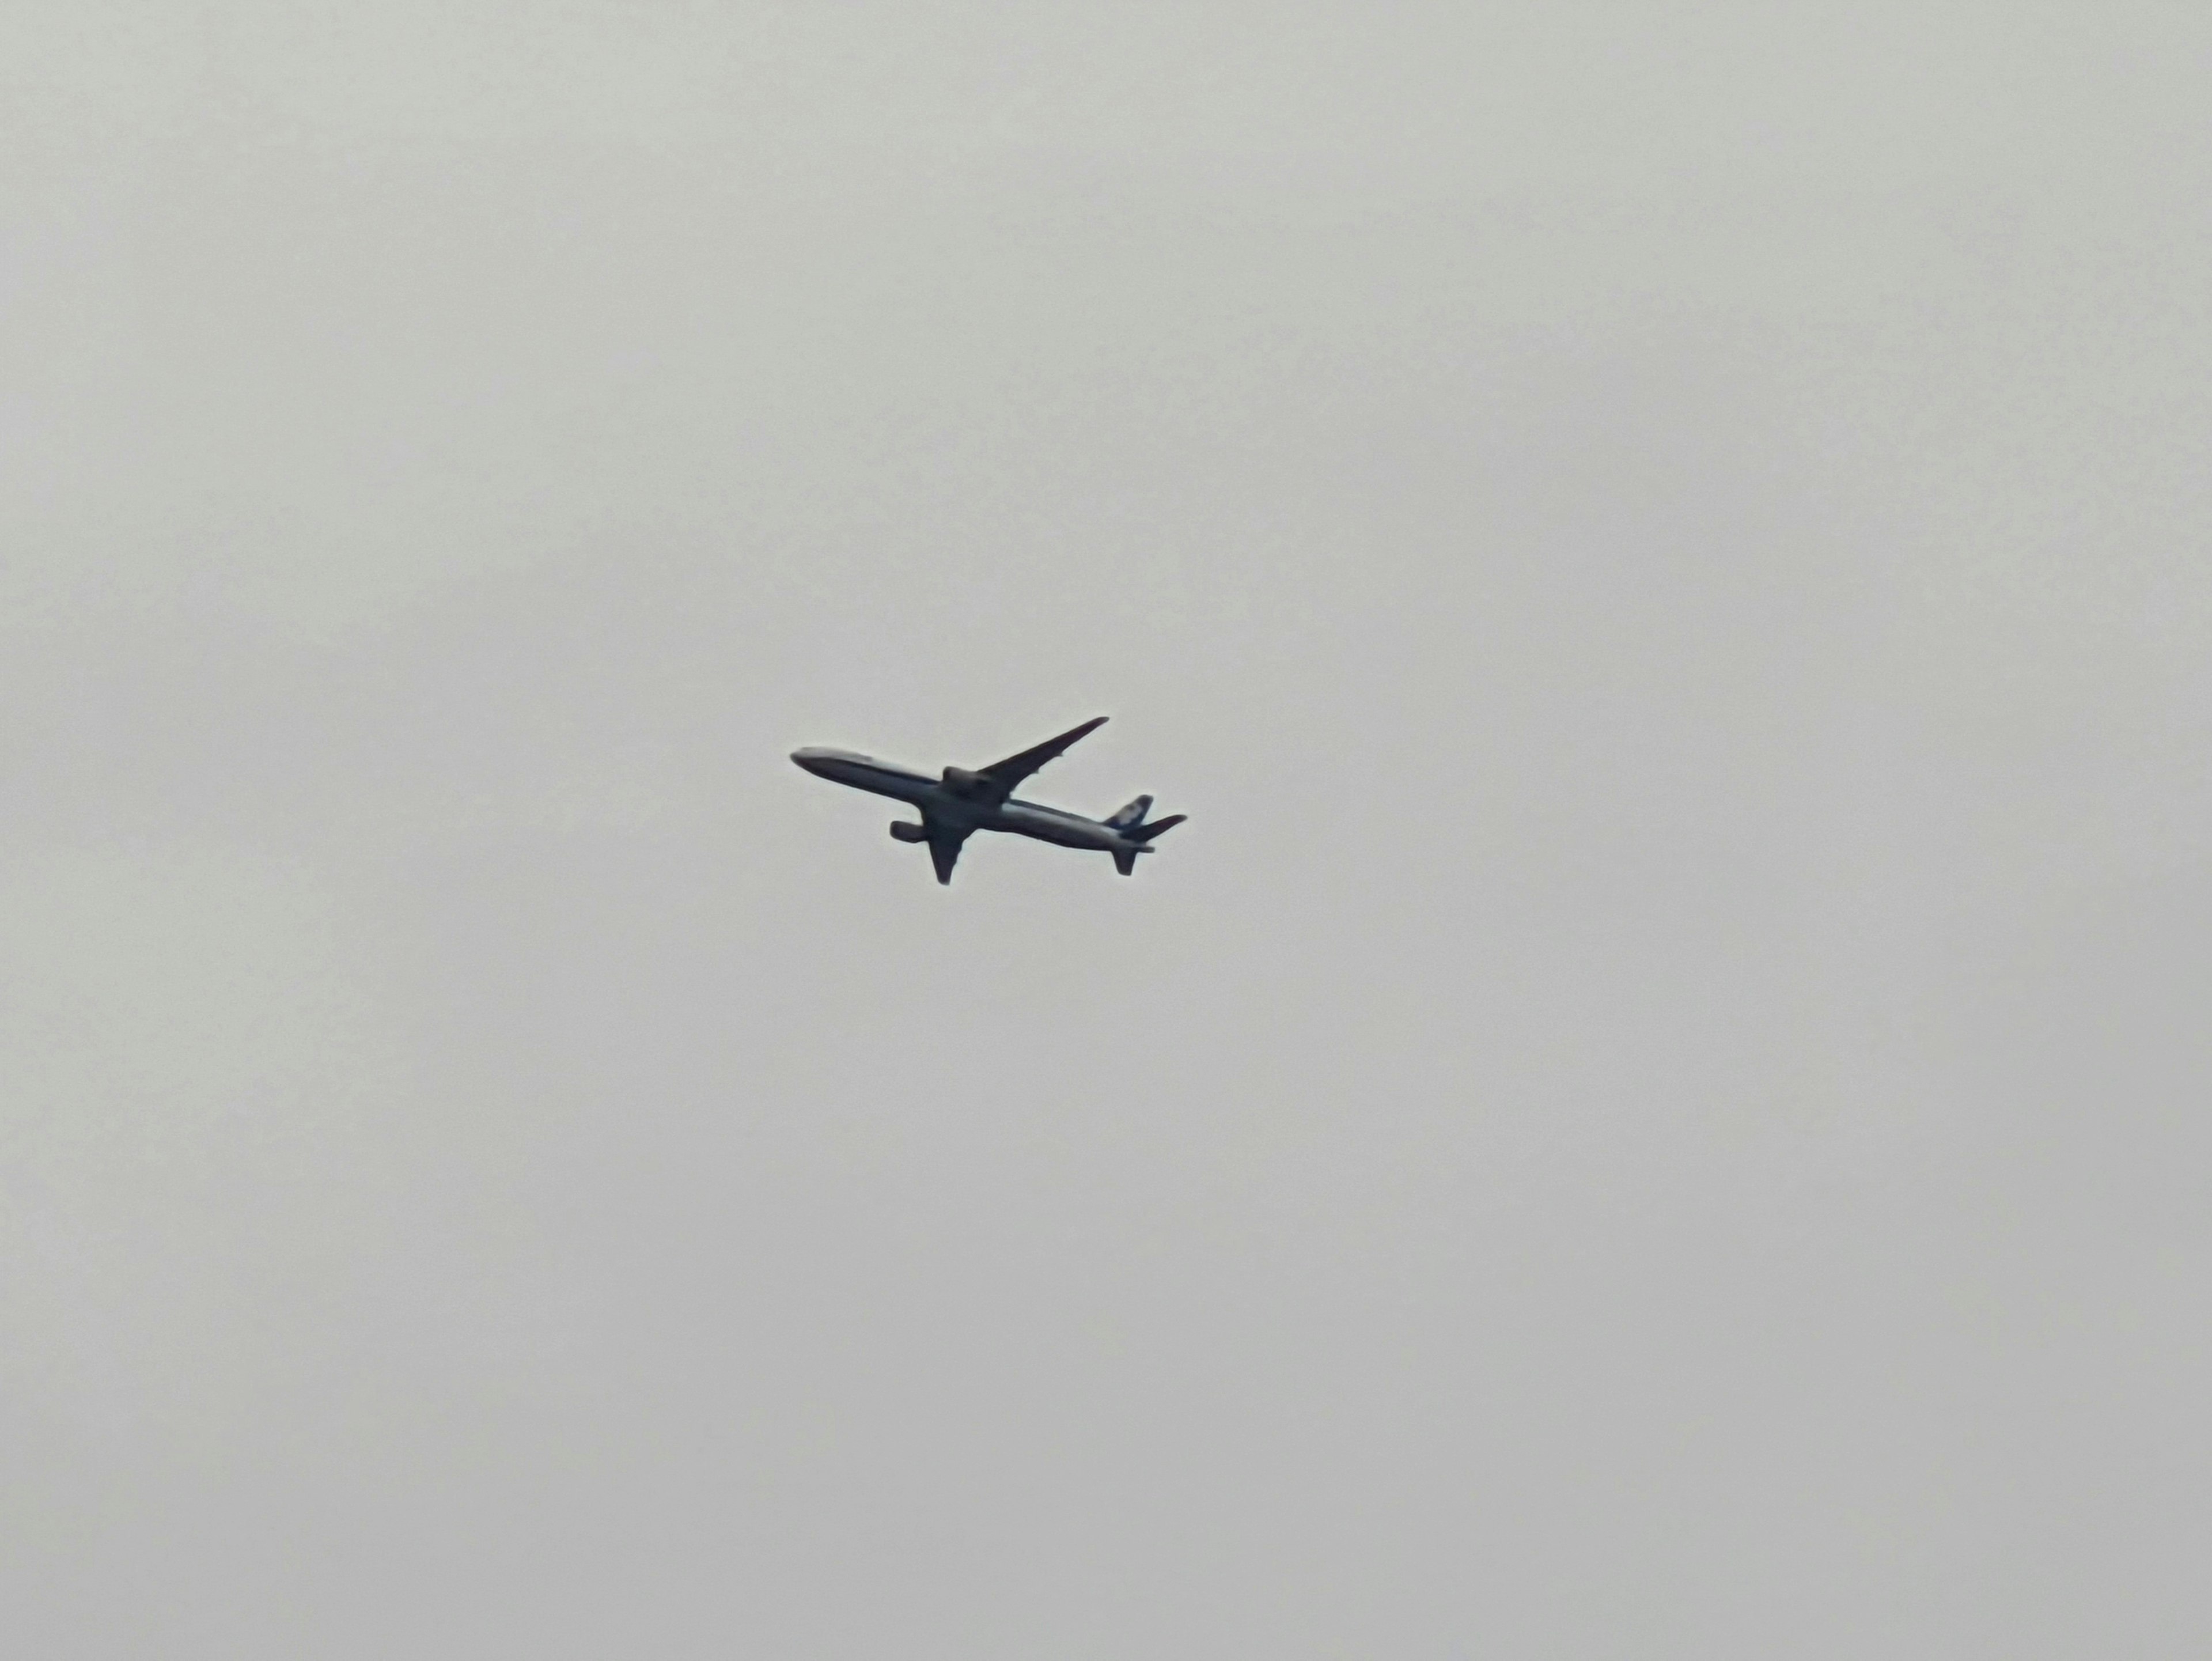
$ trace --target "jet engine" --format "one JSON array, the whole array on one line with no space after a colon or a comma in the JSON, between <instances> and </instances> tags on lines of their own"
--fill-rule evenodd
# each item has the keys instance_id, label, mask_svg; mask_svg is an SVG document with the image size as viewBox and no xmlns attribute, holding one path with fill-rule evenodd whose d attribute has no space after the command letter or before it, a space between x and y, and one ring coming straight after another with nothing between
<instances>
[{"instance_id":1,"label":"jet engine","mask_svg":"<svg viewBox=\"0 0 2212 1661\"><path fill-rule=\"evenodd\" d=\"M943 770L942 782L953 794L965 798L977 797L987 793L989 782L978 772L948 765Z\"/></svg>"},{"instance_id":2,"label":"jet engine","mask_svg":"<svg viewBox=\"0 0 2212 1661\"><path fill-rule=\"evenodd\" d=\"M895 821L890 826L890 835L902 843L918 843L927 841L927 834L926 828L919 824L905 821Z\"/></svg>"}]
</instances>

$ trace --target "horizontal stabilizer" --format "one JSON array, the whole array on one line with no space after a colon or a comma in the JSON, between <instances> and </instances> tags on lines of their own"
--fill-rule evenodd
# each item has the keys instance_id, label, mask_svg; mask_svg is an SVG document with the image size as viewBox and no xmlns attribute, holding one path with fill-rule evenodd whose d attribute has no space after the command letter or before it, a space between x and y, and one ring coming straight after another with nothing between
<instances>
[{"instance_id":1,"label":"horizontal stabilizer","mask_svg":"<svg viewBox=\"0 0 2212 1661\"><path fill-rule=\"evenodd\" d=\"M1188 815L1177 813L1148 824L1139 825L1124 834L1140 843L1147 843L1187 819Z\"/></svg>"}]
</instances>

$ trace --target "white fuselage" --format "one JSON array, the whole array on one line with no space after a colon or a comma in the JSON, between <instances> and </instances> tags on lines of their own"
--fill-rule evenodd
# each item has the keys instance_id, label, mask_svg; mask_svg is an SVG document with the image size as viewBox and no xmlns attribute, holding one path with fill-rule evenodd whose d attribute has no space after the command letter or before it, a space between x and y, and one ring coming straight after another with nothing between
<instances>
[{"instance_id":1,"label":"white fuselage","mask_svg":"<svg viewBox=\"0 0 2212 1661\"><path fill-rule=\"evenodd\" d=\"M854 751L812 745L792 752L795 764L816 776L915 805L926 821L962 832L981 830L1010 832L1072 848L1124 854L1142 850L1143 845L1099 820L1015 798L999 801L964 793L952 782Z\"/></svg>"}]
</instances>

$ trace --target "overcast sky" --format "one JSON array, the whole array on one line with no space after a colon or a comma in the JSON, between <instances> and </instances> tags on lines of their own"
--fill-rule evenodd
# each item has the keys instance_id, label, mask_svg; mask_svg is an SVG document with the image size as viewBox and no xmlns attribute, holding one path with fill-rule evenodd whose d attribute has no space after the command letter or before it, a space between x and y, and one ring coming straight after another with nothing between
<instances>
[{"instance_id":1,"label":"overcast sky","mask_svg":"<svg viewBox=\"0 0 2212 1661\"><path fill-rule=\"evenodd\" d=\"M2197 1653L2212 1638L2207 1160L2212 1158L2212 9L2191 3L1021 5L13 0L0 18L0 1623L24 1657L303 1661L434 1658L1507 1658L1971 1661ZM1101 856L983 837L945 891L882 803L792 768L803 743L976 766L1102 712L1115 720L1034 782L1041 799L1101 814L1143 789L1192 818L1127 882Z\"/></svg>"}]
</instances>

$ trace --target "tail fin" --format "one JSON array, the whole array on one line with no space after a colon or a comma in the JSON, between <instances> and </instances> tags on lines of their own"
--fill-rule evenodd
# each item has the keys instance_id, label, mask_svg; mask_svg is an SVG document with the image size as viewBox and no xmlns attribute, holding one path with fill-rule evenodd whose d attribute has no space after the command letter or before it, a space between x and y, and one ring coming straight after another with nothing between
<instances>
[{"instance_id":1,"label":"tail fin","mask_svg":"<svg viewBox=\"0 0 2212 1661\"><path fill-rule=\"evenodd\" d=\"M1142 794L1119 809L1103 822L1109 827L1118 831L1127 832L1140 824L1146 812L1149 811L1154 799L1151 794Z\"/></svg>"},{"instance_id":2,"label":"tail fin","mask_svg":"<svg viewBox=\"0 0 2212 1661\"><path fill-rule=\"evenodd\" d=\"M1178 813L1171 815L1149 824L1139 824L1124 833L1139 843L1147 843L1186 820L1188 815Z\"/></svg>"}]
</instances>

